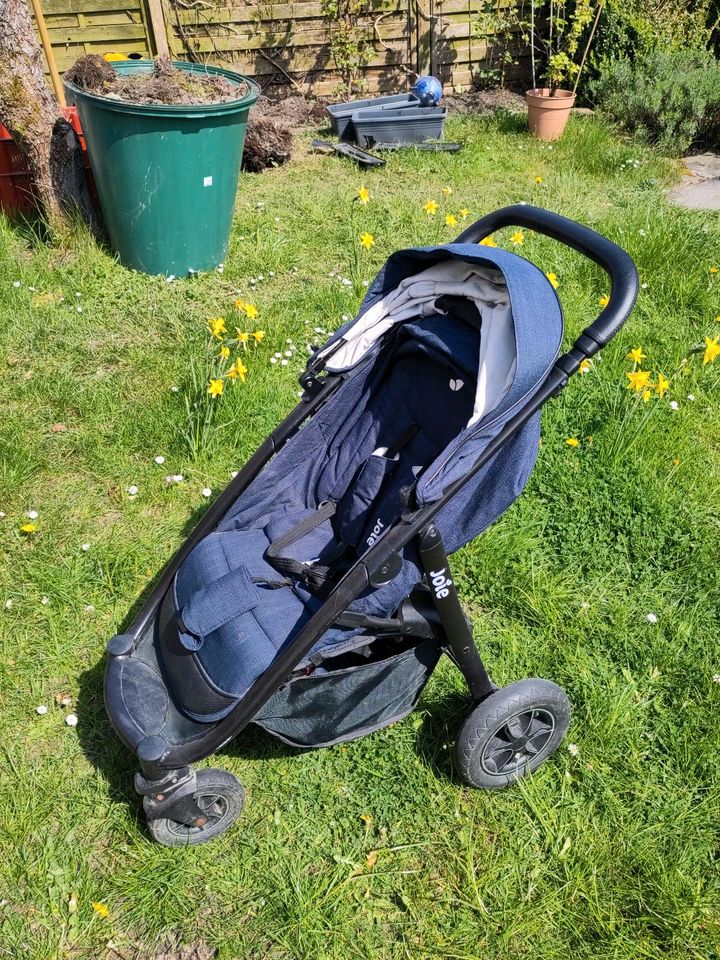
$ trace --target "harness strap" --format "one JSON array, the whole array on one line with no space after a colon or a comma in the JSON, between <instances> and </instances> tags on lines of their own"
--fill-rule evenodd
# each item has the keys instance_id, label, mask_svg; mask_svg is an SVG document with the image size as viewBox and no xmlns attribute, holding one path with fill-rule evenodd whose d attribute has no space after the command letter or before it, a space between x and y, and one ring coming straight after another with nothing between
<instances>
[{"instance_id":1,"label":"harness strap","mask_svg":"<svg viewBox=\"0 0 720 960\"><path fill-rule=\"evenodd\" d=\"M316 511L270 544L265 551L265 558L279 572L304 581L311 587L318 589L326 587L332 575L331 567L315 563L309 564L281 555L285 549L315 529L335 514L337 505L334 501L328 500L321 504Z\"/></svg>"}]
</instances>

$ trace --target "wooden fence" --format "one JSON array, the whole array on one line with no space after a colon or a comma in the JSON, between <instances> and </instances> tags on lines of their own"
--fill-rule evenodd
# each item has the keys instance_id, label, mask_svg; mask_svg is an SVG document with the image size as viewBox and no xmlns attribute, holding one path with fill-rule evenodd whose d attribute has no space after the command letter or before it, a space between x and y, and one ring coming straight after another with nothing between
<instances>
[{"instance_id":1,"label":"wooden fence","mask_svg":"<svg viewBox=\"0 0 720 960\"><path fill-rule=\"evenodd\" d=\"M175 58L226 65L258 79L263 86L291 81L305 91L328 95L337 91L340 77L331 51L333 23L323 16L321 2L235 2L228 6L221 0L127 0L127 6L120 0L42 0L49 31L60 71L67 69L81 54L114 51L147 55L168 52ZM474 72L486 64L487 45L474 35L473 24L483 0L370 0L356 22L354 38L362 42L368 60L361 72L361 87L370 92L404 88L407 78L418 73L434 73L441 78L446 89L471 86ZM511 75L527 75L527 53L518 47Z\"/></svg>"}]
</instances>

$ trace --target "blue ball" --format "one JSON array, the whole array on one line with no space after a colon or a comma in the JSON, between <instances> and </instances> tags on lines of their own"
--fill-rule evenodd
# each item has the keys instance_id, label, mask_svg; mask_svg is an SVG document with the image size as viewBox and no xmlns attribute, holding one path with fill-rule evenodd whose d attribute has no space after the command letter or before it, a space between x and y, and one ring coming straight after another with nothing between
<instances>
[{"instance_id":1,"label":"blue ball","mask_svg":"<svg viewBox=\"0 0 720 960\"><path fill-rule=\"evenodd\" d=\"M440 101L442 94L442 86L440 82L436 77L429 75L419 77L413 86L412 91L418 98L423 106L436 106Z\"/></svg>"}]
</instances>

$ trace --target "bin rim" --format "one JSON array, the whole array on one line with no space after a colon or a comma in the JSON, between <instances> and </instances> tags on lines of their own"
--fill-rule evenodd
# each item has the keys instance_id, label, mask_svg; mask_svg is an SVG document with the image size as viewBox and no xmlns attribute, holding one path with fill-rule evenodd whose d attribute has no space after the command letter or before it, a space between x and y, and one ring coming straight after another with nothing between
<instances>
[{"instance_id":1,"label":"bin rim","mask_svg":"<svg viewBox=\"0 0 720 960\"><path fill-rule=\"evenodd\" d=\"M210 65L192 63L172 60L172 65L188 72L222 76L235 83L245 83L249 87L244 96L231 100L214 103L186 104L140 104L86 91L76 86L68 80L62 80L70 97L76 101L87 101L100 108L118 112L149 116L200 118L208 116L217 116L249 108L256 102L261 92L259 85L248 77L235 71ZM154 61L150 59L110 62L111 67L119 74L139 72L152 67Z\"/></svg>"}]
</instances>

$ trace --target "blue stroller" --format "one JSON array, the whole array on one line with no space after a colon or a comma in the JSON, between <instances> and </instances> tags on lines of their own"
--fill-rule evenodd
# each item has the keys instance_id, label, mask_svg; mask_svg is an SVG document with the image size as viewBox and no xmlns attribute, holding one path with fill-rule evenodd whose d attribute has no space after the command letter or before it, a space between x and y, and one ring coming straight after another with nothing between
<instances>
[{"instance_id":1,"label":"blue stroller","mask_svg":"<svg viewBox=\"0 0 720 960\"><path fill-rule=\"evenodd\" d=\"M238 780L225 771L191 766L219 750L250 722L297 747L327 746L375 731L408 715L444 651L467 680L471 703L457 740L456 765L462 781L479 788L502 788L535 769L555 751L567 730L571 710L565 691L545 679L522 680L499 690L493 685L477 651L452 578L448 555L474 538L505 511L523 489L537 456L541 406L565 387L570 376L616 334L634 307L638 283L636 268L626 252L586 227L544 210L518 204L481 218L450 245L399 251L388 260L370 288L359 314L311 356L300 380L304 392L298 406L262 444L206 514L172 561L127 631L110 639L105 681L106 708L114 728L140 761L135 781L153 838L166 845L200 844L225 831L240 814L245 796ZM509 225L533 229L580 251L608 272L612 286L609 304L567 352L560 355L563 327L561 308L551 284L538 268L518 255L477 242Z\"/></svg>"}]
</instances>

